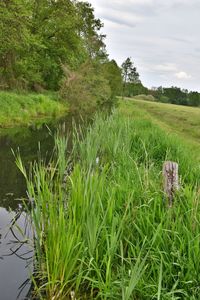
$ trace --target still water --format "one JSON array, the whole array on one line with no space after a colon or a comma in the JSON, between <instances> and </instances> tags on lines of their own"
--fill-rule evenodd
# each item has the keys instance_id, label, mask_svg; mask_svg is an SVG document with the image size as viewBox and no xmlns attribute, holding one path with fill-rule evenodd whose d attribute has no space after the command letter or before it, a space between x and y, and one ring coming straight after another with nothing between
<instances>
[{"instance_id":1,"label":"still water","mask_svg":"<svg viewBox=\"0 0 200 300\"><path fill-rule=\"evenodd\" d=\"M15 164L15 159L11 150L16 152L19 148L23 162L28 166L31 161L37 160L39 146L40 144L40 156L48 159L52 153L54 145L54 140L53 136L57 129L61 128L65 135L70 136L72 125L72 117L69 116L66 118L47 125L45 124L36 125L26 128L5 129L0 131L0 300L18 300L31 299L30 292L31 288L30 279L33 268L33 253L34 249L32 243L32 231L28 216L24 210L22 198L26 198L26 188L24 179L18 170Z\"/></svg>"}]
</instances>

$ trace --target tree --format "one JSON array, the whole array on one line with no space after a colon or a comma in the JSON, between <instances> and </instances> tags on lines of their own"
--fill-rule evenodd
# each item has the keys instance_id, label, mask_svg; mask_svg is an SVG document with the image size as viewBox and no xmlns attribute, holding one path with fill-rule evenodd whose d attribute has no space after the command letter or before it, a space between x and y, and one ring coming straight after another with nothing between
<instances>
[{"instance_id":1,"label":"tree","mask_svg":"<svg viewBox=\"0 0 200 300\"><path fill-rule=\"evenodd\" d=\"M63 75L62 64L66 64L73 68L78 67L86 58L86 53L83 42L79 34L80 21L80 17L77 12L77 9L73 1L69 0L51 0L53 1L45 0L34 0L32 7L32 34L39 40L42 47L35 48L34 54L40 54L37 57L37 65L39 66L43 81L47 89L59 89L59 83Z\"/></svg>"},{"instance_id":2,"label":"tree","mask_svg":"<svg viewBox=\"0 0 200 300\"><path fill-rule=\"evenodd\" d=\"M104 44L105 35L99 33L103 26L103 24L100 19L96 19L94 15L94 10L90 3L81 1L81 2L77 1L76 6L78 11L80 28L79 27L79 32L80 36L83 40L85 48L86 49L90 59L96 59L102 61L103 61L107 60L107 56L105 42Z\"/></svg>"},{"instance_id":3,"label":"tree","mask_svg":"<svg viewBox=\"0 0 200 300\"><path fill-rule=\"evenodd\" d=\"M113 99L117 96L121 95L122 89L122 76L120 67L117 64L115 60L110 60L112 61L105 62L102 66L102 71L105 77L108 81L111 89L112 95L111 95Z\"/></svg>"},{"instance_id":4,"label":"tree","mask_svg":"<svg viewBox=\"0 0 200 300\"><path fill-rule=\"evenodd\" d=\"M194 106L200 106L200 94L197 92L190 92L189 95L189 105Z\"/></svg>"},{"instance_id":5,"label":"tree","mask_svg":"<svg viewBox=\"0 0 200 300\"><path fill-rule=\"evenodd\" d=\"M136 83L131 83L127 82L126 84L126 88L124 92L124 96L129 97L133 97L137 95L147 95L149 92L147 88L143 86L144 85L140 82Z\"/></svg>"},{"instance_id":6,"label":"tree","mask_svg":"<svg viewBox=\"0 0 200 300\"><path fill-rule=\"evenodd\" d=\"M107 61L107 56L104 41L104 35L100 34L100 30L103 25L100 20L95 18L94 14L94 10L89 3L71 0L2 0L0 2L0 86L11 89L17 87L35 89L35 86L40 86L44 88L56 90L59 89L60 82L64 74L63 73L62 65L67 65L73 70L78 70L81 65L89 59L93 60L97 60L101 63Z\"/></svg>"},{"instance_id":7,"label":"tree","mask_svg":"<svg viewBox=\"0 0 200 300\"><path fill-rule=\"evenodd\" d=\"M25 80L23 72L21 68L21 61L23 60L25 53L28 53L30 42L30 35L29 28L30 22L29 18L30 12L28 4L27 6L25 0L1 0L0 7L0 84L5 88L14 88L18 87L18 83L23 84Z\"/></svg>"},{"instance_id":8,"label":"tree","mask_svg":"<svg viewBox=\"0 0 200 300\"><path fill-rule=\"evenodd\" d=\"M124 97L124 93L126 88L127 83L138 83L140 82L139 77L139 73L137 71L136 67L135 67L133 62L132 62L130 57L129 57L123 62L122 67L122 71L123 83L122 98Z\"/></svg>"},{"instance_id":9,"label":"tree","mask_svg":"<svg viewBox=\"0 0 200 300\"><path fill-rule=\"evenodd\" d=\"M186 90L182 90L181 88L175 87L171 86L173 87L167 88L163 88L163 96L167 97L168 98L170 103L174 104L183 105L188 105L188 92L187 94Z\"/></svg>"},{"instance_id":10,"label":"tree","mask_svg":"<svg viewBox=\"0 0 200 300\"><path fill-rule=\"evenodd\" d=\"M98 62L89 60L87 62L81 65L77 71L70 70L68 66L63 66L65 76L62 81L60 92L61 99L68 101L70 105L71 111L79 111L91 109L92 110L98 107L102 109L105 107L108 108L112 105L111 93L111 89L108 81L102 72L102 67Z\"/></svg>"}]
</instances>

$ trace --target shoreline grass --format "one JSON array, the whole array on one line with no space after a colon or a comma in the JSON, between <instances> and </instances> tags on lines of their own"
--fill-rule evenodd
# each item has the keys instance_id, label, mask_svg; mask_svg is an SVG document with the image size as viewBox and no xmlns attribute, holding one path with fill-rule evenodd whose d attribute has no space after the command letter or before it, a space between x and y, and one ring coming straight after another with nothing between
<instances>
[{"instance_id":1,"label":"shoreline grass","mask_svg":"<svg viewBox=\"0 0 200 300\"><path fill-rule=\"evenodd\" d=\"M28 125L34 123L40 122L41 119L56 117L62 116L67 113L68 109L67 105L64 104L58 101L57 96L52 94L37 94L32 93L20 94L12 92L4 92L0 91L0 108L1 106L0 115L0 128L8 128L10 127Z\"/></svg>"},{"instance_id":2,"label":"shoreline grass","mask_svg":"<svg viewBox=\"0 0 200 300\"><path fill-rule=\"evenodd\" d=\"M17 157L17 165L26 178L29 197L34 200L35 206L31 213L36 233L36 242L37 271L34 275L36 290L41 299L92 299L120 299L124 300L135 299L139 300L150 299L198 299L199 295L200 253L200 211L199 202L200 166L190 149L181 141L165 132L146 118L144 114L134 113L134 106L120 109L107 118L96 117L92 126L88 128L86 137L82 140L75 134L72 156L66 156L66 139L56 138L56 148L54 158L48 170L41 162L32 166L31 178L24 168L21 159ZM165 160L173 160L178 162L180 167L181 189L176 196L174 206L168 210L162 190L162 180L161 175L162 165ZM75 166L69 175L69 160Z\"/></svg>"}]
</instances>

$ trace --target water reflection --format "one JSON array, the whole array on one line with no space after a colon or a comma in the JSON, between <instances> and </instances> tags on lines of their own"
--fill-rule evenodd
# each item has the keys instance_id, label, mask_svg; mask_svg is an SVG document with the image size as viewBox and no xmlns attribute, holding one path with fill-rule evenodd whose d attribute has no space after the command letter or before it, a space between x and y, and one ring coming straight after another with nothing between
<instances>
[{"instance_id":1,"label":"water reflection","mask_svg":"<svg viewBox=\"0 0 200 300\"><path fill-rule=\"evenodd\" d=\"M29 299L26 298L29 293L31 286L30 275L33 271L33 256L32 233L29 221L27 215L23 212L9 212L4 208L0 208L0 289L1 293L0 295L0 299L4 300L21 299Z\"/></svg>"},{"instance_id":2,"label":"water reflection","mask_svg":"<svg viewBox=\"0 0 200 300\"><path fill-rule=\"evenodd\" d=\"M30 299L29 291L30 289L30 275L33 270L33 264L32 260L33 252L33 246L30 242L32 236L32 232L27 222L27 216L24 210L22 198L26 197L26 190L25 181L15 165L15 160L11 150L12 149L16 152L20 147L20 153L24 163L28 166L32 161L37 159L38 155L38 145L40 145L40 157L47 158L51 156L54 146L54 134L61 125L62 130L65 135L69 136L71 131L73 121L71 117L68 117L52 124L42 124L26 128L5 130L0 132L0 300L18 300ZM70 138L69 140L69 147L71 147ZM23 229L20 232L19 228Z\"/></svg>"}]
</instances>

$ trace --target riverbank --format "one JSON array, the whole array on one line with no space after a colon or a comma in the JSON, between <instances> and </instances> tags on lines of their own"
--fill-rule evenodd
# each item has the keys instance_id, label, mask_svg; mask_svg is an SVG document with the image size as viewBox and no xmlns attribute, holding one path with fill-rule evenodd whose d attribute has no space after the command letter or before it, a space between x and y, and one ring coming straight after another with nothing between
<instances>
[{"instance_id":1,"label":"riverbank","mask_svg":"<svg viewBox=\"0 0 200 300\"><path fill-rule=\"evenodd\" d=\"M117 299L121 300L138 299L197 299L199 295L200 250L199 241L200 223L199 188L200 178L199 165L195 156L183 141L167 133L145 115L143 111L135 110L135 105L123 103L112 115L106 118L102 116L96 118L82 142L77 136L74 142L74 150L71 156L66 157L66 140L56 137L57 158L47 168L41 164L35 166L32 171L33 175L30 181L19 157L17 163L26 178L30 198L35 200L35 208L31 211L37 237L36 242L37 269L34 275L37 286L36 290L42 299L67 299L68 295L72 299ZM178 161L181 179L181 188L175 197L173 207L169 209L162 188L162 165L165 160Z\"/></svg>"},{"instance_id":2,"label":"riverbank","mask_svg":"<svg viewBox=\"0 0 200 300\"><path fill-rule=\"evenodd\" d=\"M58 117L63 115L67 113L68 109L67 104L59 102L57 95L55 93L49 94L23 93L6 92L0 91L0 127L3 128L26 125L30 125L32 123L36 123L43 119L51 117Z\"/></svg>"},{"instance_id":3,"label":"riverbank","mask_svg":"<svg viewBox=\"0 0 200 300\"><path fill-rule=\"evenodd\" d=\"M137 100L137 98L131 98L126 102L129 103L129 102L136 107L134 108L139 110L144 112L144 113L161 127L167 130L177 134L187 140L191 143L198 143L198 147L200 145L199 140L200 142L200 130L199 132L200 124L200 107L194 107L178 105L141 100Z\"/></svg>"}]
</instances>

